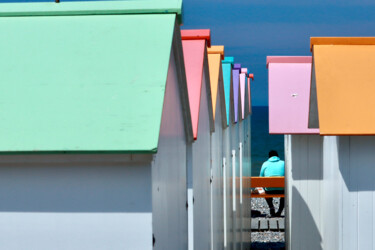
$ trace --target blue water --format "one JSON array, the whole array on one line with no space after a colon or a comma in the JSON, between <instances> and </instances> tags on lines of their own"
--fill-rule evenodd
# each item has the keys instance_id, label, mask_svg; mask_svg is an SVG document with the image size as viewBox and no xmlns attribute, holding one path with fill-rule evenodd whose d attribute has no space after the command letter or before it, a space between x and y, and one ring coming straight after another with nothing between
<instances>
[{"instance_id":1,"label":"blue water","mask_svg":"<svg viewBox=\"0 0 375 250\"><path fill-rule=\"evenodd\" d=\"M268 159L268 153L270 150L274 150L278 151L280 158L284 160L284 135L270 135L269 132L268 107L252 106L251 127L251 140L252 172L252 176L259 176L260 170L262 163Z\"/></svg>"}]
</instances>

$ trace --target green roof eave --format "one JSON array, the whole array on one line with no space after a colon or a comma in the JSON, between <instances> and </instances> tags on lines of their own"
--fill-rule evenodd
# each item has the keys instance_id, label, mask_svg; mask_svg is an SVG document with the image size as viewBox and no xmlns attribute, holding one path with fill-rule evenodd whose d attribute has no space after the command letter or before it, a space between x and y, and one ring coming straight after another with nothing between
<instances>
[{"instance_id":1,"label":"green roof eave","mask_svg":"<svg viewBox=\"0 0 375 250\"><path fill-rule=\"evenodd\" d=\"M37 151L39 150L31 151L0 151L0 155L31 155L36 154L41 155L41 154L45 155L56 154L155 154L158 152L157 148L153 148L155 149L145 150L89 150L91 151L83 150L63 150L41 151Z\"/></svg>"},{"instance_id":2,"label":"green roof eave","mask_svg":"<svg viewBox=\"0 0 375 250\"><path fill-rule=\"evenodd\" d=\"M94 1L72 2L63 2L57 3L51 2L35 3L4 3L0 4L0 17L29 16L58 16L81 15L96 15L141 14L156 14L175 13L178 17L179 22L182 22L181 12L182 14L182 0L139 0L137 1Z\"/></svg>"}]
</instances>

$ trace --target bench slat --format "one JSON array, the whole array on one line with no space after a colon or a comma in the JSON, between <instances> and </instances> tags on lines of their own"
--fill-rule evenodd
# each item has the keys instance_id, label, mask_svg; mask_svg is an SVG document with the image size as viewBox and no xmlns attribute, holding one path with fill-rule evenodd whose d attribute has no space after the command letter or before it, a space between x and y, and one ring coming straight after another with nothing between
<instances>
[{"instance_id":1,"label":"bench slat","mask_svg":"<svg viewBox=\"0 0 375 250\"><path fill-rule=\"evenodd\" d=\"M265 187L285 187L285 177L243 177L243 184L245 188Z\"/></svg>"},{"instance_id":2,"label":"bench slat","mask_svg":"<svg viewBox=\"0 0 375 250\"><path fill-rule=\"evenodd\" d=\"M256 194L253 194L244 196L242 197L246 198L284 198L285 196L285 194L262 194L264 195Z\"/></svg>"}]
</instances>

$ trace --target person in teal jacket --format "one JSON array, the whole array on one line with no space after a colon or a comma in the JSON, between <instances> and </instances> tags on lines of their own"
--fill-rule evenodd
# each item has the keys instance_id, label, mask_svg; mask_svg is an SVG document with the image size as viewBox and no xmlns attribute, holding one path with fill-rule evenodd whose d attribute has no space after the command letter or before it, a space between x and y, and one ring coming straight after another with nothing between
<instances>
[{"instance_id":1,"label":"person in teal jacket","mask_svg":"<svg viewBox=\"0 0 375 250\"><path fill-rule=\"evenodd\" d=\"M269 153L269 158L267 161L263 163L260 174L261 177L284 176L285 174L285 163L279 157L277 151L273 150L272 149ZM270 213L272 217L276 217L275 216L279 217L281 214L284 208L284 198L280 198L280 204L279 209L277 213L275 213L275 209L273 205L273 198L266 198L267 203L270 209ZM284 189L282 188L265 188L266 193L269 194L282 194L284 193Z\"/></svg>"}]
</instances>

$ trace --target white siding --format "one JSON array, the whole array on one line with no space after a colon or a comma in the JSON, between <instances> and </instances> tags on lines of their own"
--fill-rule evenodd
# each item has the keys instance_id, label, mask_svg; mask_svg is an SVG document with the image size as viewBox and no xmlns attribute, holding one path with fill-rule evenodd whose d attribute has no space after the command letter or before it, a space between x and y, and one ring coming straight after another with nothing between
<instances>
[{"instance_id":1,"label":"white siding","mask_svg":"<svg viewBox=\"0 0 375 250\"><path fill-rule=\"evenodd\" d=\"M193 159L192 163L193 169L193 194L194 200L193 204L194 216L194 249L210 249L211 245L211 238L210 227L211 223L210 218L211 218L210 211L210 179L211 175L210 158L210 129L208 109L207 91L206 87L205 76L202 77L203 81L201 91L201 95L199 115L198 134L197 140L192 144L192 153Z\"/></svg>"},{"instance_id":2,"label":"white siding","mask_svg":"<svg viewBox=\"0 0 375 250\"><path fill-rule=\"evenodd\" d=\"M243 121L244 127L244 136L243 141L244 139L243 148L243 176L247 177L251 177L251 117L250 115ZM249 248L249 245L251 240L250 235L251 237L251 198L243 198L243 238L242 238L245 249ZM250 193L250 189L243 189L243 197L249 197Z\"/></svg>"},{"instance_id":3,"label":"white siding","mask_svg":"<svg viewBox=\"0 0 375 250\"><path fill-rule=\"evenodd\" d=\"M323 161L322 156L323 138L318 135L285 135L286 145L285 151L286 155L287 198L286 205L286 209L289 209L288 218L288 225L289 249L297 250L301 249L312 250L322 249L321 214L321 188L323 176Z\"/></svg>"},{"instance_id":4,"label":"white siding","mask_svg":"<svg viewBox=\"0 0 375 250\"><path fill-rule=\"evenodd\" d=\"M231 164L232 160L231 155L231 130L229 126L223 130L223 147L225 162L225 181L226 185L224 202L225 202L226 213L224 216L226 228L225 229L225 235L226 241L224 245L226 249L233 249L233 218L232 195L232 168Z\"/></svg>"},{"instance_id":5,"label":"white siding","mask_svg":"<svg viewBox=\"0 0 375 250\"><path fill-rule=\"evenodd\" d=\"M194 250L194 213L193 192L193 154L192 150L193 146L190 142L187 146L186 150L187 176L187 187L188 209L188 249L190 250Z\"/></svg>"},{"instance_id":6,"label":"white siding","mask_svg":"<svg viewBox=\"0 0 375 250\"><path fill-rule=\"evenodd\" d=\"M375 170L374 166L375 158L375 139L370 136L327 136L323 137L307 135L286 136L286 149L289 207L289 215L290 223L288 228L291 233L289 237L289 249L340 249L347 250L356 249L361 250L374 249L375 219L374 212L375 186L374 182ZM323 141L323 154L319 153L322 139ZM322 156L323 167L319 168L319 160ZM295 167L298 162L299 168Z\"/></svg>"},{"instance_id":7,"label":"white siding","mask_svg":"<svg viewBox=\"0 0 375 250\"><path fill-rule=\"evenodd\" d=\"M232 217L233 219L233 249L238 249L239 239L239 218L238 214L239 200L239 188L237 188L238 184L236 178L239 177L239 125L240 124L236 123L231 125L231 140L232 160L231 158L232 164L232 182L231 184L233 193L232 191L233 213Z\"/></svg>"},{"instance_id":8,"label":"white siding","mask_svg":"<svg viewBox=\"0 0 375 250\"><path fill-rule=\"evenodd\" d=\"M239 161L238 168L238 176L239 180L238 187L238 197L237 201L238 207L237 217L238 225L238 233L239 249L243 249L243 178L242 180L243 174L243 168L244 160L243 162L244 150L244 123L242 120L242 115L240 111L238 126L239 128L239 134L238 153L238 157ZM241 109L238 110L241 111Z\"/></svg>"},{"instance_id":9,"label":"white siding","mask_svg":"<svg viewBox=\"0 0 375 250\"><path fill-rule=\"evenodd\" d=\"M222 160L223 158L223 141L222 122L220 96L220 91L218 91L217 103L216 104L215 127L215 132L211 136L211 160L212 172L213 176L211 185L212 189L212 209L211 213L212 219L212 227L211 231L212 235L212 249L218 250L223 249L224 245L223 225L224 221L223 206L223 164Z\"/></svg>"},{"instance_id":10,"label":"white siding","mask_svg":"<svg viewBox=\"0 0 375 250\"><path fill-rule=\"evenodd\" d=\"M339 162L338 137L332 136L325 136L323 142L323 176L321 208L322 210L322 229L323 249L341 249L339 246L339 233L342 229L340 225L342 210L340 205L341 201L341 194L340 189L341 175L339 171Z\"/></svg>"},{"instance_id":11,"label":"white siding","mask_svg":"<svg viewBox=\"0 0 375 250\"><path fill-rule=\"evenodd\" d=\"M16 249L65 249L152 249L152 225L151 174L150 157L145 157L141 162L128 156L114 155L20 155L6 156L2 155L0 159L0 218L1 222L0 233L1 248L9 250Z\"/></svg>"},{"instance_id":12,"label":"white siding","mask_svg":"<svg viewBox=\"0 0 375 250\"><path fill-rule=\"evenodd\" d=\"M336 184L339 188L338 192L340 193L339 197L341 197L339 207L340 212L336 216L339 221L338 224L343 229L337 231L339 242L336 243L340 249L357 249L361 250L368 249L375 249L374 235L375 233L375 215L374 217L375 206L374 202L375 188L374 180L375 172L374 164L375 160L375 141L373 136L349 136L345 137L341 136L337 138L339 148L339 155L338 160L339 166L337 170L339 179Z\"/></svg>"},{"instance_id":13,"label":"white siding","mask_svg":"<svg viewBox=\"0 0 375 250\"><path fill-rule=\"evenodd\" d=\"M188 240L187 229L187 213L186 204L187 200L186 183L186 144L182 111L177 79L175 62L173 53L171 53L170 61L167 80L159 138L158 151L152 169L153 193L153 231L155 239L155 245L154 249L187 249Z\"/></svg>"}]
</instances>

